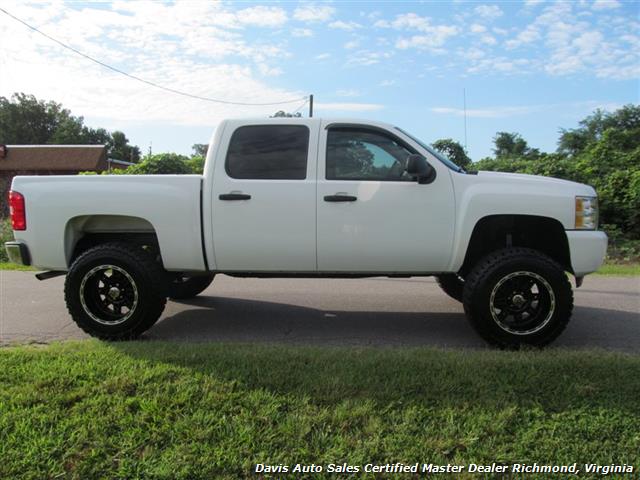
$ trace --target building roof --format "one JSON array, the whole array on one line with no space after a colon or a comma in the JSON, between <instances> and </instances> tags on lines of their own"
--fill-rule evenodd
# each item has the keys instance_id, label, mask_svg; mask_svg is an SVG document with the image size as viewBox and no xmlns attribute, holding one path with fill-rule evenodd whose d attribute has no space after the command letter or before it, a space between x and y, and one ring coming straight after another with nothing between
<instances>
[{"instance_id":1,"label":"building roof","mask_svg":"<svg viewBox=\"0 0 640 480\"><path fill-rule=\"evenodd\" d=\"M5 158L0 157L0 171L7 170L34 171L84 171L107 170L106 146L102 145L7 145Z\"/></svg>"},{"instance_id":2,"label":"building roof","mask_svg":"<svg viewBox=\"0 0 640 480\"><path fill-rule=\"evenodd\" d=\"M135 163L118 159L108 158L108 162L112 164L120 165L128 167L129 166L135 165Z\"/></svg>"}]
</instances>

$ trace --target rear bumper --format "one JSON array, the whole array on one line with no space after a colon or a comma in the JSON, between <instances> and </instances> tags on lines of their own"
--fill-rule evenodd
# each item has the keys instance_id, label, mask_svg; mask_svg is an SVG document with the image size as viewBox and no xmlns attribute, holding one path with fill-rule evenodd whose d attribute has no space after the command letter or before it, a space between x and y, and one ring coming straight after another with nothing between
<instances>
[{"instance_id":1,"label":"rear bumper","mask_svg":"<svg viewBox=\"0 0 640 480\"><path fill-rule=\"evenodd\" d=\"M13 241L11 242L5 242L5 248L10 262L21 265L31 265L31 260L29 251L26 245L20 242Z\"/></svg>"},{"instance_id":2,"label":"rear bumper","mask_svg":"<svg viewBox=\"0 0 640 480\"><path fill-rule=\"evenodd\" d=\"M606 254L608 239L605 233L601 231L566 231L570 252L571 264L576 277L581 277L589 273L596 271L602 264Z\"/></svg>"}]
</instances>

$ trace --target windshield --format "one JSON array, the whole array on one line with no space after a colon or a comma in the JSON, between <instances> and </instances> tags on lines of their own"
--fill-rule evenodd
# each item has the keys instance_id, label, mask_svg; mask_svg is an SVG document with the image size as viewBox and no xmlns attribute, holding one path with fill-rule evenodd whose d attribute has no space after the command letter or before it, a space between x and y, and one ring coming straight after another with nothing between
<instances>
[{"instance_id":1,"label":"windshield","mask_svg":"<svg viewBox=\"0 0 640 480\"><path fill-rule=\"evenodd\" d=\"M398 127L394 127L399 131L410 138L438 159L443 163L449 168L455 171L464 173L465 172L463 168L457 165L441 153L437 151L412 135L402 129Z\"/></svg>"}]
</instances>

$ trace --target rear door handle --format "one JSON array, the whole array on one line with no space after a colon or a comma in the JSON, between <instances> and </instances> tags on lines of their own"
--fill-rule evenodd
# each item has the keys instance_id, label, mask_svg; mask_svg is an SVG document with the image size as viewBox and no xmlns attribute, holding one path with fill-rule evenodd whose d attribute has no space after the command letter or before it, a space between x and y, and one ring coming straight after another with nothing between
<instances>
[{"instance_id":1,"label":"rear door handle","mask_svg":"<svg viewBox=\"0 0 640 480\"><path fill-rule=\"evenodd\" d=\"M220 194L219 197L220 200L230 201L235 200L247 200L251 199L251 195L247 194L237 193L228 193L226 194Z\"/></svg>"},{"instance_id":2,"label":"rear door handle","mask_svg":"<svg viewBox=\"0 0 640 480\"><path fill-rule=\"evenodd\" d=\"M324 201L329 202L352 202L357 200L356 196L340 194L335 194L337 195L330 195L324 196Z\"/></svg>"}]
</instances>

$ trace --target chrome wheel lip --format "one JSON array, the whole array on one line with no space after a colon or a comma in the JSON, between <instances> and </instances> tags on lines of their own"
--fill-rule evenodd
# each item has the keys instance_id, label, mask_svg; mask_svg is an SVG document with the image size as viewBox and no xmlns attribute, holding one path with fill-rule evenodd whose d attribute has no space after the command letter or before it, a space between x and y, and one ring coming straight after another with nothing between
<instances>
[{"instance_id":1,"label":"chrome wheel lip","mask_svg":"<svg viewBox=\"0 0 640 480\"><path fill-rule=\"evenodd\" d=\"M549 282L540 275L534 272L526 271L516 271L502 277L496 284L492 290L489 301L489 309L494 321L500 328L508 333L521 336L534 334L540 331L550 322L556 307L555 294ZM518 276L527 276L533 278L542 284L548 293L550 302L549 310L543 321L533 328L526 330L516 330L503 323L497 316L494 304L496 294L500 287L507 281Z\"/></svg>"},{"instance_id":2,"label":"chrome wheel lip","mask_svg":"<svg viewBox=\"0 0 640 480\"><path fill-rule=\"evenodd\" d=\"M138 305L138 291L137 286L131 275L122 268L118 266L110 264L103 264L95 267L88 271L83 277L79 291L80 301L85 313L95 321L103 325L112 326L121 324L127 321L134 313ZM93 277L97 272L105 270L114 270L122 274L130 284L132 288L134 296L133 304L127 313L122 317L115 320L107 320L97 317L88 306L85 299L85 288L87 281Z\"/></svg>"}]
</instances>

